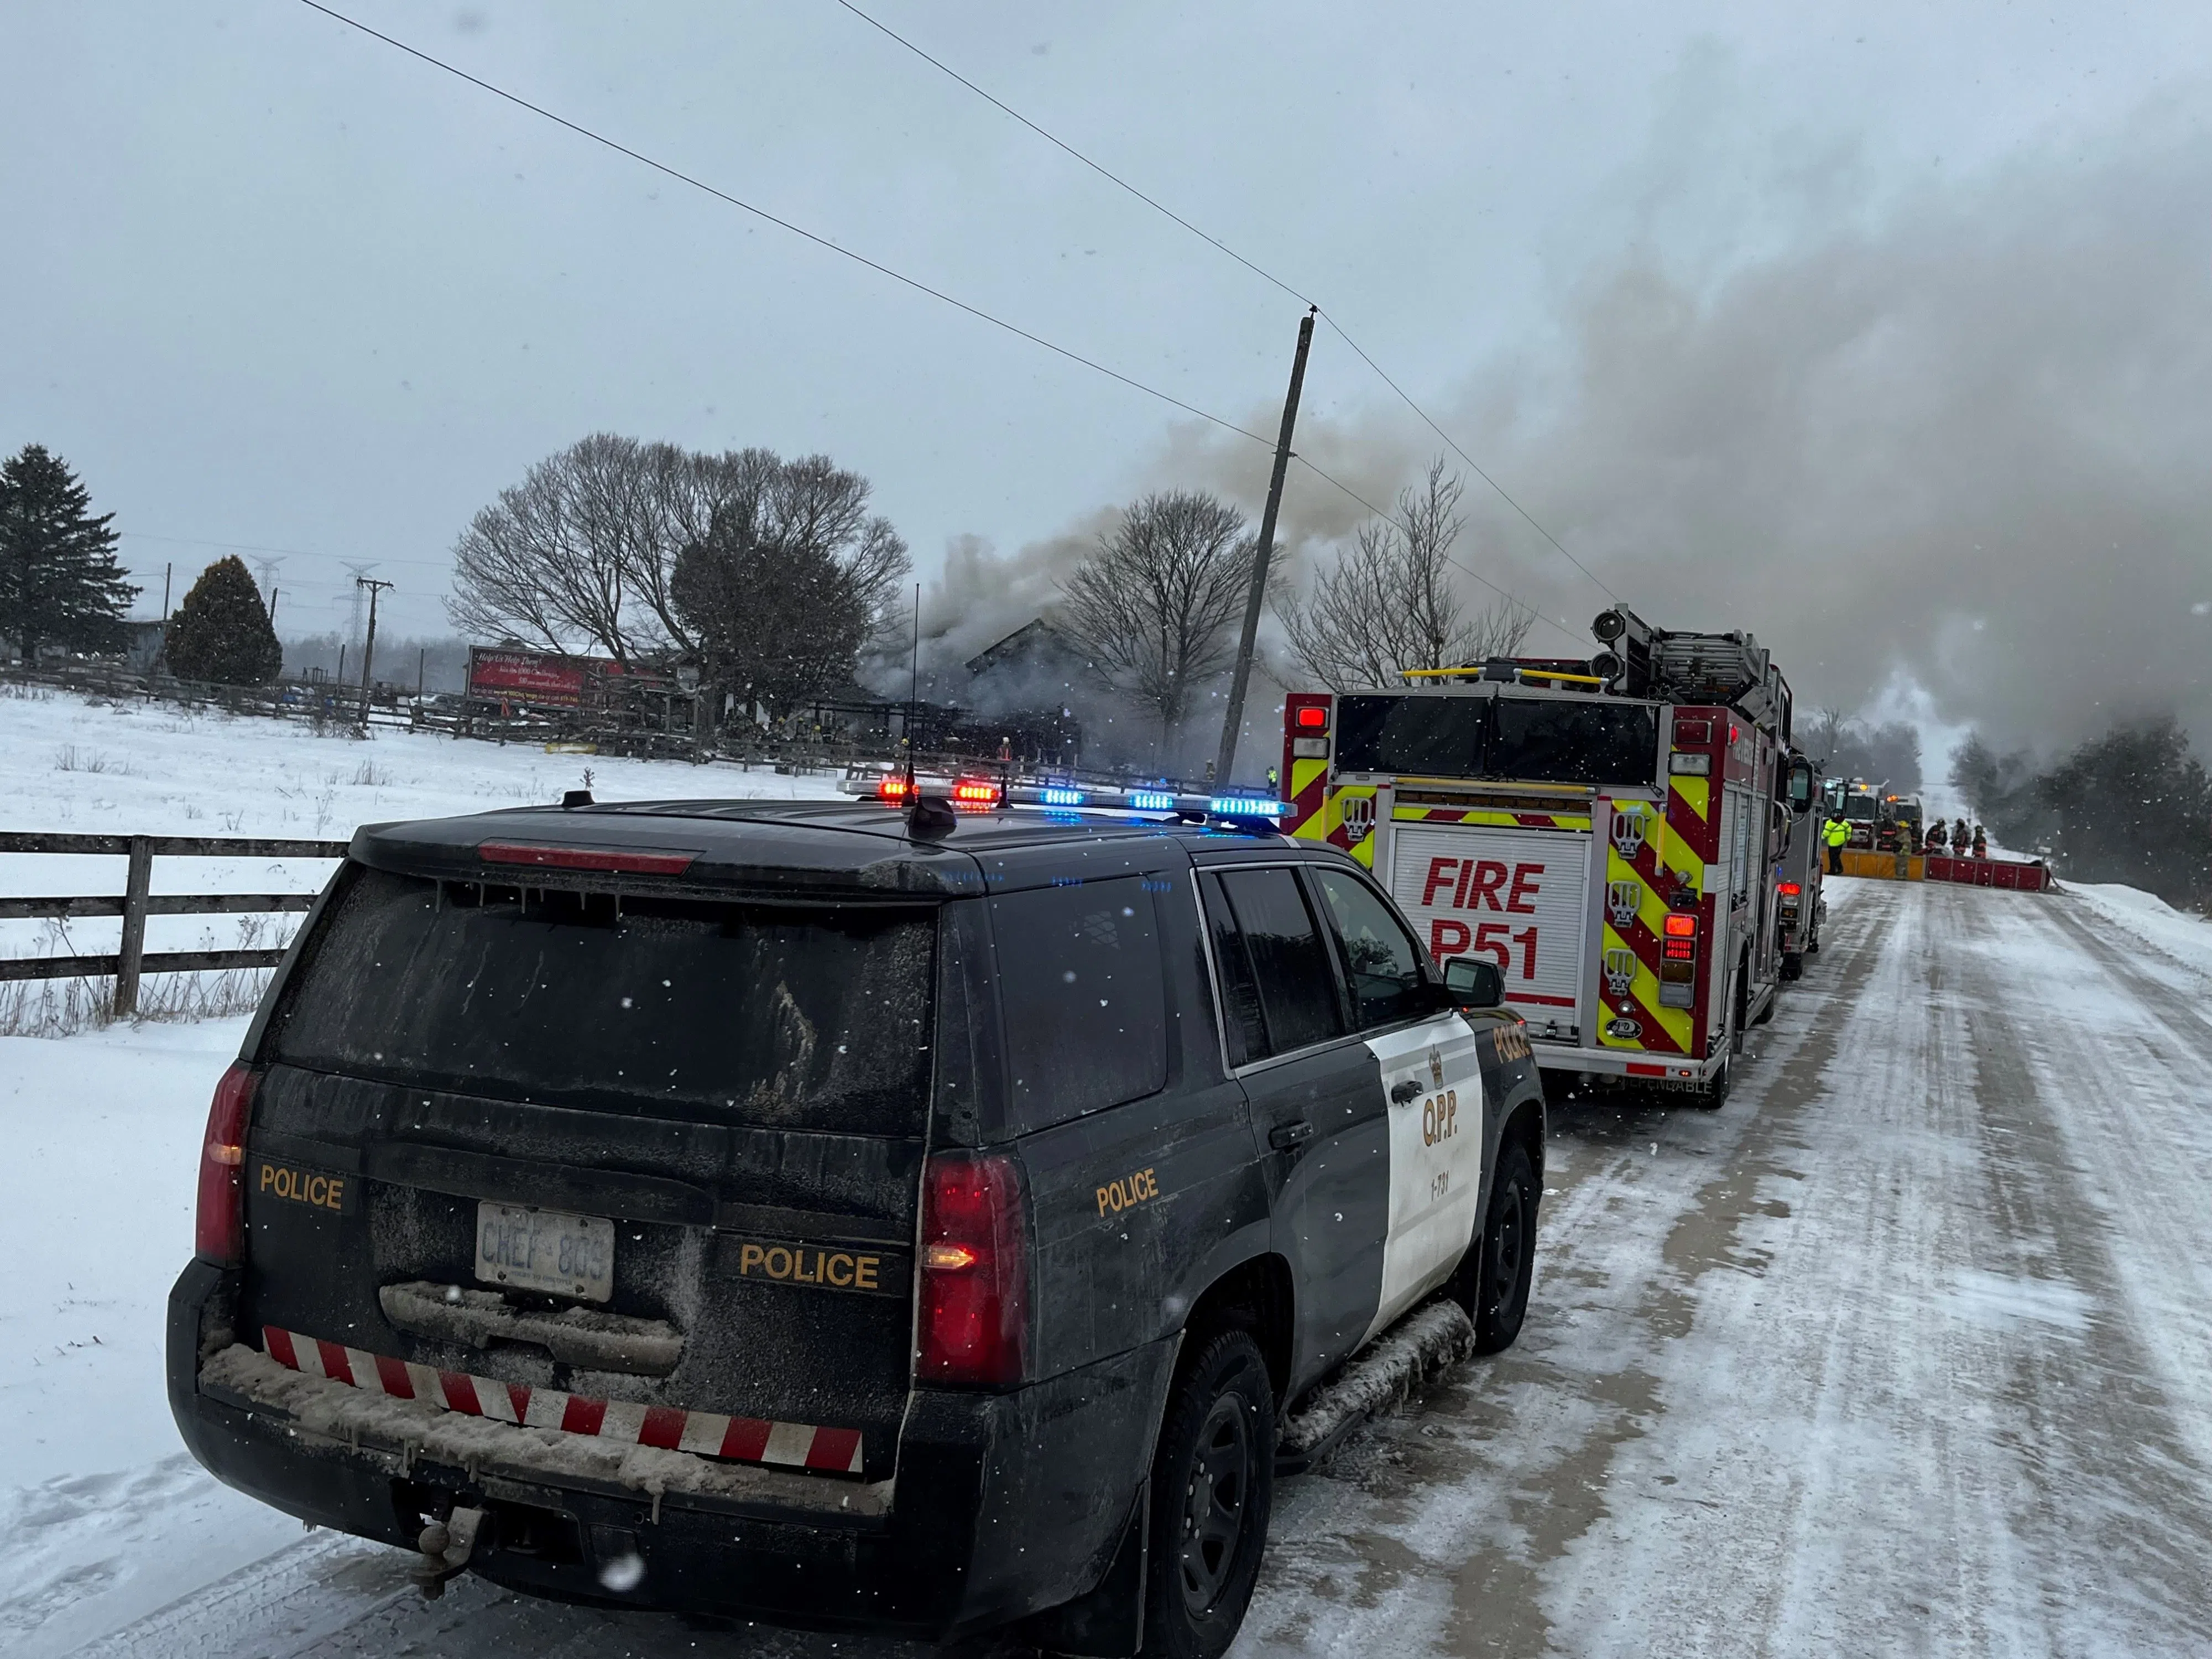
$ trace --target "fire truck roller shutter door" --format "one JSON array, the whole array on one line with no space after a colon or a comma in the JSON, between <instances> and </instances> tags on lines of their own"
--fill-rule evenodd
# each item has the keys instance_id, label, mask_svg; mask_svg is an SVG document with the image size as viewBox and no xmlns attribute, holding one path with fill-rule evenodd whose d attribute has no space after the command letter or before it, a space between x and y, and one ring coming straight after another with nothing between
<instances>
[{"instance_id":1,"label":"fire truck roller shutter door","mask_svg":"<svg viewBox=\"0 0 2212 1659\"><path fill-rule=\"evenodd\" d=\"M1576 831L1514 830L1483 826L1434 827L1402 823L1393 861L1393 895L1437 962L1458 955L1496 961L1504 971L1507 1000L1540 1027L1547 1020L1571 1019L1577 1006L1587 919L1588 834Z\"/></svg>"}]
</instances>

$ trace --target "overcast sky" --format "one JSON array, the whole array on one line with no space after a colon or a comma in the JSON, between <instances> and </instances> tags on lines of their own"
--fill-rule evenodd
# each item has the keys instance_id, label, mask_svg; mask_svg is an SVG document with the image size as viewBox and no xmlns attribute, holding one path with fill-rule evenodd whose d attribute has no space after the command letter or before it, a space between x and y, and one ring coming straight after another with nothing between
<instances>
[{"instance_id":1,"label":"overcast sky","mask_svg":"<svg viewBox=\"0 0 2212 1659\"><path fill-rule=\"evenodd\" d=\"M2201 714L2212 596L2202 449L2142 456L2143 433L2202 432L2212 397L2203 310L2143 335L2136 313L2208 298L2203 105L2212 7L1951 4L1061 5L870 3L888 24L1321 302L1537 517L1656 621L1756 628L1811 700L1858 706L1902 666L1955 702L1992 678L1972 647L1995 618L2014 653L2051 652L2077 605L2118 578L2083 574L2118 501L2156 498L2110 541L2145 543L2130 605L2100 617L2101 665ZM470 514L544 454L600 428L701 447L822 450L867 475L927 574L958 536L1016 556L1148 486L1203 481L1258 503L1265 449L1197 431L1186 416L553 126L289 0L213 4L6 0L0 27L0 449L40 441L79 468L157 606L165 562L185 580L227 542L279 550L286 631L343 623L343 560L376 561L402 632L440 632L447 550ZM809 228L1206 410L1272 433L1300 307L1285 295L1140 206L829 0L619 7L360 1L341 9ZM2038 546L2028 576L1976 544L1984 520L2048 471L2051 428L1920 477L1929 428L1982 422L1925 377L2024 266L2045 287L1992 358L2065 334L2057 364L1977 395L2079 422L2078 366L2142 360L2153 395L2106 382L2102 468L2063 545ZM1365 492L1390 490L1434 447L1339 339L1322 332L1306 387L1310 453ZM1476 483L1468 559L1577 632L1605 596ZM1814 515L1749 495L1819 491L1818 456L1838 424L1864 434L1899 400L1914 405ZM1285 528L1305 558L1358 516L1296 472ZM1857 533L1887 538L1879 607L1836 608ZM1917 366L1836 391L1837 372L1899 333ZM1983 714L2023 738L2045 720L2031 675ZM2134 253L2169 276L2075 301ZM1923 315L1916 299L1976 259L1983 274ZM1923 602L1896 586L1931 567L1953 578ZM2033 585L2016 619L1978 588ZM1731 404L1709 446L1697 422Z\"/></svg>"}]
</instances>

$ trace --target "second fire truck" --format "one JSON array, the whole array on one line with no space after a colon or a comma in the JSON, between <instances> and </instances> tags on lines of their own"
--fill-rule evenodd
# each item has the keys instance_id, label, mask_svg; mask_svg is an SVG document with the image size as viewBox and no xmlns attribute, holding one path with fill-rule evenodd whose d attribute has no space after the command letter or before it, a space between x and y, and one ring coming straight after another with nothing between
<instances>
[{"instance_id":1,"label":"second fire truck","mask_svg":"<svg viewBox=\"0 0 2212 1659\"><path fill-rule=\"evenodd\" d=\"M1417 672L1415 688L1288 696L1284 763L1290 834L1342 845L1385 881L1438 962L1467 955L1498 963L1544 1067L1683 1091L1713 1106L1723 1098L1746 1027L1766 1017L1784 975L1779 888L1792 811L1816 802L1808 763L1790 757L1791 691L1765 651L1747 634L1663 631L1621 608L1601 614L1592 629L1605 648L1589 659L1495 659L1474 669Z\"/></svg>"}]
</instances>

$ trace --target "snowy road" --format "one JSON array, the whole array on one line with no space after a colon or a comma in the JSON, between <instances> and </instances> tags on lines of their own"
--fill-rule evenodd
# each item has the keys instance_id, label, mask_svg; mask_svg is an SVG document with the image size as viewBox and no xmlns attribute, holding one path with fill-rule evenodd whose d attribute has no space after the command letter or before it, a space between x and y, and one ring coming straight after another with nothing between
<instances>
[{"instance_id":1,"label":"snowy road","mask_svg":"<svg viewBox=\"0 0 2212 1659\"><path fill-rule=\"evenodd\" d=\"M1416 1410L1364 1434L1329 1469L1282 1488L1267 1569L1237 1654L2148 1654L2212 1650L2212 1014L2206 981L2065 898L1838 883L1827 947L1753 1044L1756 1055L1724 1111L1557 1105L1536 1304L1516 1350L1466 1366ZM878 1656L910 1649L539 1606L466 1580L437 1605L414 1599L392 1553L315 1534L102 1640L88 1652L179 1655Z\"/></svg>"}]
</instances>

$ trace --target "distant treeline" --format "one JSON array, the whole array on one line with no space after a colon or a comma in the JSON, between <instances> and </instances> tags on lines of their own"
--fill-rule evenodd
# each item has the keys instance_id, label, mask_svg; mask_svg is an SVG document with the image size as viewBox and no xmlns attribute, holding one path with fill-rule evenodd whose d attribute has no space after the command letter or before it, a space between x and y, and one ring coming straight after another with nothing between
<instances>
[{"instance_id":1,"label":"distant treeline","mask_svg":"<svg viewBox=\"0 0 2212 1659\"><path fill-rule=\"evenodd\" d=\"M2084 882L2119 882L2151 891L2172 904L2212 908L2212 781L2177 720L2170 716L2114 727L2043 768L2026 751L1999 753L1974 732L1956 752L1949 779L2002 844L2017 849L2047 849L2060 873Z\"/></svg>"},{"instance_id":2,"label":"distant treeline","mask_svg":"<svg viewBox=\"0 0 2212 1659\"><path fill-rule=\"evenodd\" d=\"M1838 709L1817 710L1797 735L1797 743L1826 775L1867 781L1905 795L1917 793L1923 780L1919 732L1911 723L1902 720L1875 726L1845 719Z\"/></svg>"}]
</instances>

